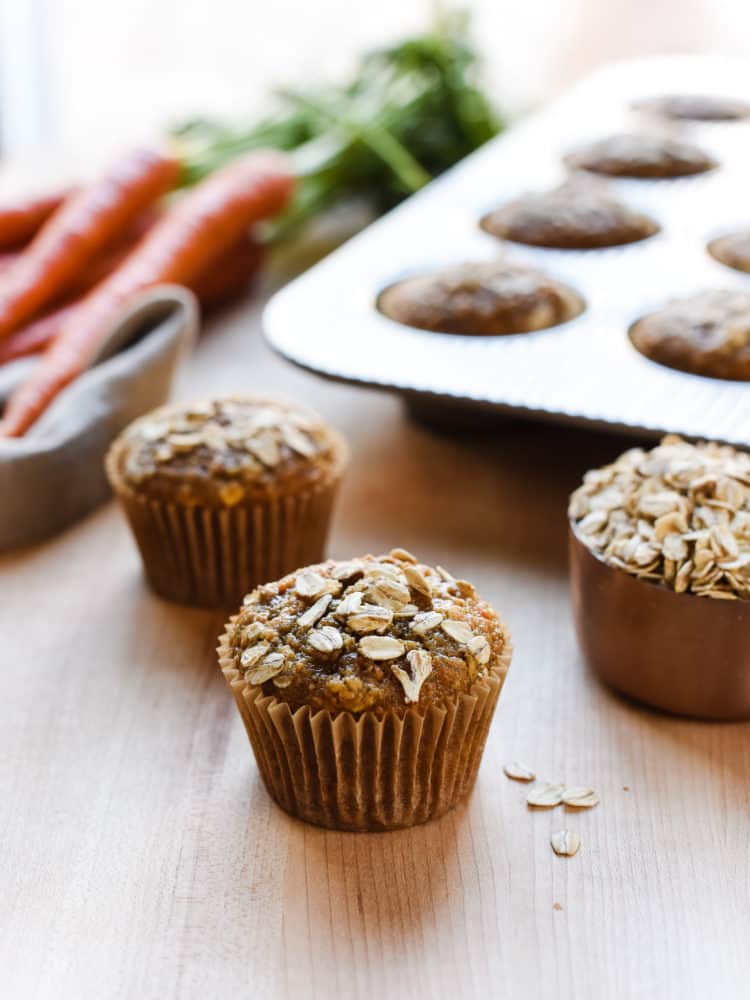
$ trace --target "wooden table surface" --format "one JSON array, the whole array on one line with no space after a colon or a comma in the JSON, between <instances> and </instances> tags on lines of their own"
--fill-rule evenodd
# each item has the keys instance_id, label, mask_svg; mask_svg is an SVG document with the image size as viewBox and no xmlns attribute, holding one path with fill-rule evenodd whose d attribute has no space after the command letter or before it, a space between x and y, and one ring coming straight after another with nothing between
<instances>
[{"instance_id":1,"label":"wooden table surface","mask_svg":"<svg viewBox=\"0 0 750 1000\"><path fill-rule=\"evenodd\" d=\"M262 789L244 730L213 658L221 617L169 605L148 593L124 519L112 503L48 544L0 560L0 962L2 995L9 998L397 998L723 998L746 997L750 978L750 728L745 725L708 725L671 719L628 705L599 687L584 671L572 628L565 561L565 499L585 468L615 456L626 442L601 435L517 423L448 437L412 422L395 397L323 382L275 358L260 337L257 302L236 308L212 324L178 386L178 395L244 390L277 391L312 405L350 437L354 457L335 519L329 550L337 558L402 546L475 582L513 628L516 652L471 801L434 824L401 833L366 835L326 832L289 819ZM516 757L532 764L541 777L596 786L601 806L582 815L526 811L524 787L505 778L501 764ZM583 847L575 859L556 858L548 845L551 831L567 825L580 832Z\"/></svg>"}]
</instances>

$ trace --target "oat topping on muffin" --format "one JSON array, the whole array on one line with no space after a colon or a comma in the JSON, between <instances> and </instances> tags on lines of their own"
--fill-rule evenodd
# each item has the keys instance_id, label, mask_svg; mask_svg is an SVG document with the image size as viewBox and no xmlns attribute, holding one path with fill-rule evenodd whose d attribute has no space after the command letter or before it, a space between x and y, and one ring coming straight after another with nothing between
<instances>
[{"instance_id":1,"label":"oat topping on muffin","mask_svg":"<svg viewBox=\"0 0 750 1000\"><path fill-rule=\"evenodd\" d=\"M641 178L671 178L702 173L716 167L716 162L700 148L658 133L622 133L602 139L573 152L564 159L568 166L610 176Z\"/></svg>"},{"instance_id":2,"label":"oat topping on muffin","mask_svg":"<svg viewBox=\"0 0 750 1000\"><path fill-rule=\"evenodd\" d=\"M381 557L368 556L345 562L331 561L293 573L278 582L259 587L246 597L242 610L230 626L229 644L238 670L248 684L261 686L294 709L307 704L311 709L349 712L403 710L410 704L434 705L467 690L496 664L506 645L506 634L500 620L469 583L455 579L444 570L419 564L406 550L397 549Z\"/></svg>"},{"instance_id":3,"label":"oat topping on muffin","mask_svg":"<svg viewBox=\"0 0 750 1000\"><path fill-rule=\"evenodd\" d=\"M632 343L642 354L663 365L695 374L732 380L750 380L750 293L735 289L717 289L702 292L676 300L645 316L632 325L629 334Z\"/></svg>"},{"instance_id":4,"label":"oat topping on muffin","mask_svg":"<svg viewBox=\"0 0 750 1000\"><path fill-rule=\"evenodd\" d=\"M670 435L651 451L635 448L624 453L613 464L585 473L583 484L572 494L568 512L575 534L586 547L606 563L641 578L675 590L718 599L750 599L750 454L713 443L692 444Z\"/></svg>"},{"instance_id":5,"label":"oat topping on muffin","mask_svg":"<svg viewBox=\"0 0 750 1000\"><path fill-rule=\"evenodd\" d=\"M633 106L636 110L652 112L669 118L707 122L727 122L750 117L750 104L745 101L728 97L701 95L668 95L666 96L646 99L634 102Z\"/></svg>"},{"instance_id":6,"label":"oat topping on muffin","mask_svg":"<svg viewBox=\"0 0 750 1000\"><path fill-rule=\"evenodd\" d=\"M536 331L560 324L580 314L584 307L583 300L569 287L536 269L503 261L464 264L435 273L408 278L389 287L378 298L378 309L396 322L431 331L471 335L503 335Z\"/></svg>"},{"instance_id":7,"label":"oat topping on muffin","mask_svg":"<svg viewBox=\"0 0 750 1000\"><path fill-rule=\"evenodd\" d=\"M648 216L631 208L609 193L605 185L581 175L551 190L526 194L512 200L484 216L480 224L485 231L497 237L519 243L550 248L571 249L591 249L623 245L645 239L659 231L659 226Z\"/></svg>"},{"instance_id":8,"label":"oat topping on muffin","mask_svg":"<svg viewBox=\"0 0 750 1000\"><path fill-rule=\"evenodd\" d=\"M274 399L235 397L165 406L134 422L125 433L118 460L121 474L128 485L153 497L168 499L187 505L205 503L229 507L272 493L310 486L327 476L341 460L342 443L318 417L298 407Z\"/></svg>"}]
</instances>

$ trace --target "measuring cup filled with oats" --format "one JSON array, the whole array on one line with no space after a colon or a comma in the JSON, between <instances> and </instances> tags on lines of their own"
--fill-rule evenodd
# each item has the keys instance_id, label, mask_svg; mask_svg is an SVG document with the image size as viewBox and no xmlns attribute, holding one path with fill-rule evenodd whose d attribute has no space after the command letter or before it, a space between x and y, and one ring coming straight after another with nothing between
<instances>
[{"instance_id":1,"label":"measuring cup filled with oats","mask_svg":"<svg viewBox=\"0 0 750 1000\"><path fill-rule=\"evenodd\" d=\"M693 444L671 435L650 451L637 448L627 451L612 464L586 473L581 486L572 494L568 510L570 562L574 614L581 650L590 668L610 686L645 703L675 713L714 719L750 718L750 455L715 443Z\"/></svg>"}]
</instances>

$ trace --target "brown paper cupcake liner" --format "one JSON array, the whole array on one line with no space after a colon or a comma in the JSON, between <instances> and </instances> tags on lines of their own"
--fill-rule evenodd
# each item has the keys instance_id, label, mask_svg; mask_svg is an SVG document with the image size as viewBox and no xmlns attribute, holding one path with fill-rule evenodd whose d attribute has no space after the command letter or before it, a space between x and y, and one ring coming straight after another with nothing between
<instances>
[{"instance_id":1,"label":"brown paper cupcake liner","mask_svg":"<svg viewBox=\"0 0 750 1000\"><path fill-rule=\"evenodd\" d=\"M119 495L141 554L147 579L157 593L173 601L202 607L223 609L234 607L258 584L279 578L298 567L320 562L324 555L329 524L337 483L331 483L327 487L247 505L221 509L194 506L188 507L140 497L132 493Z\"/></svg>"},{"instance_id":2,"label":"brown paper cupcake liner","mask_svg":"<svg viewBox=\"0 0 750 1000\"><path fill-rule=\"evenodd\" d=\"M496 704L510 664L513 648L506 628L506 642L498 663L468 691L439 707L409 708L401 715L392 711L379 718L368 712L356 717L348 712L311 711L306 705L293 712L289 705L245 682L236 669L230 652L228 631L220 638L219 663L241 714L264 783L271 797L288 813L312 824L345 831L385 831L420 824L443 815L466 797L474 785Z\"/></svg>"},{"instance_id":3,"label":"brown paper cupcake liner","mask_svg":"<svg viewBox=\"0 0 750 1000\"><path fill-rule=\"evenodd\" d=\"M141 555L147 580L155 592L172 601L200 607L229 610L240 604L244 595L259 584L279 578L299 567L319 562L323 560L332 509L341 476L339 471L308 490L230 507L187 506L140 495L125 482L119 471L116 443L107 457L107 471L111 486L122 504Z\"/></svg>"}]
</instances>

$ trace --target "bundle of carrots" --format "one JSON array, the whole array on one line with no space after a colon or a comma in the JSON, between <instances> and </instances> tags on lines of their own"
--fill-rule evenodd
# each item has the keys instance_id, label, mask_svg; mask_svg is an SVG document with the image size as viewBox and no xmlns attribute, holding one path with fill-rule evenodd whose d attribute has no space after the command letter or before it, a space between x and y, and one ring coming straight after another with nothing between
<instances>
[{"instance_id":1,"label":"bundle of carrots","mask_svg":"<svg viewBox=\"0 0 750 1000\"><path fill-rule=\"evenodd\" d=\"M194 290L205 307L215 304L245 286L260 263L261 248L251 234L255 222L274 218L272 237L276 242L293 234L314 217L347 199L364 200L377 213L412 193L497 133L504 125L475 81L476 55L468 39L466 18L460 13L444 11L427 33L365 54L351 80L342 86L309 87L280 93L280 106L272 116L236 127L198 118L176 129L171 137L180 159L157 151L138 150L90 187L55 193L20 205L0 207L0 363L31 353L45 352L32 374L10 399L0 420L0 437L20 436L29 428L59 392L95 359L107 331L131 296L162 281L180 283ZM185 185L190 189L160 213L157 205L168 192Z\"/></svg>"},{"instance_id":2,"label":"bundle of carrots","mask_svg":"<svg viewBox=\"0 0 750 1000\"><path fill-rule=\"evenodd\" d=\"M180 161L158 150L138 149L90 185L79 190L37 199L0 211L0 271L0 362L43 350L40 362L9 398L0 422L0 437L20 436L28 430L59 392L91 364L120 311L137 293L163 282L182 284L194 290L205 307L213 305L243 286L259 266L261 249L252 236L252 225L279 213L290 199L295 181L283 153L262 150L237 157L158 214L157 203L180 183ZM16 252L7 248L28 240L28 244Z\"/></svg>"}]
</instances>

